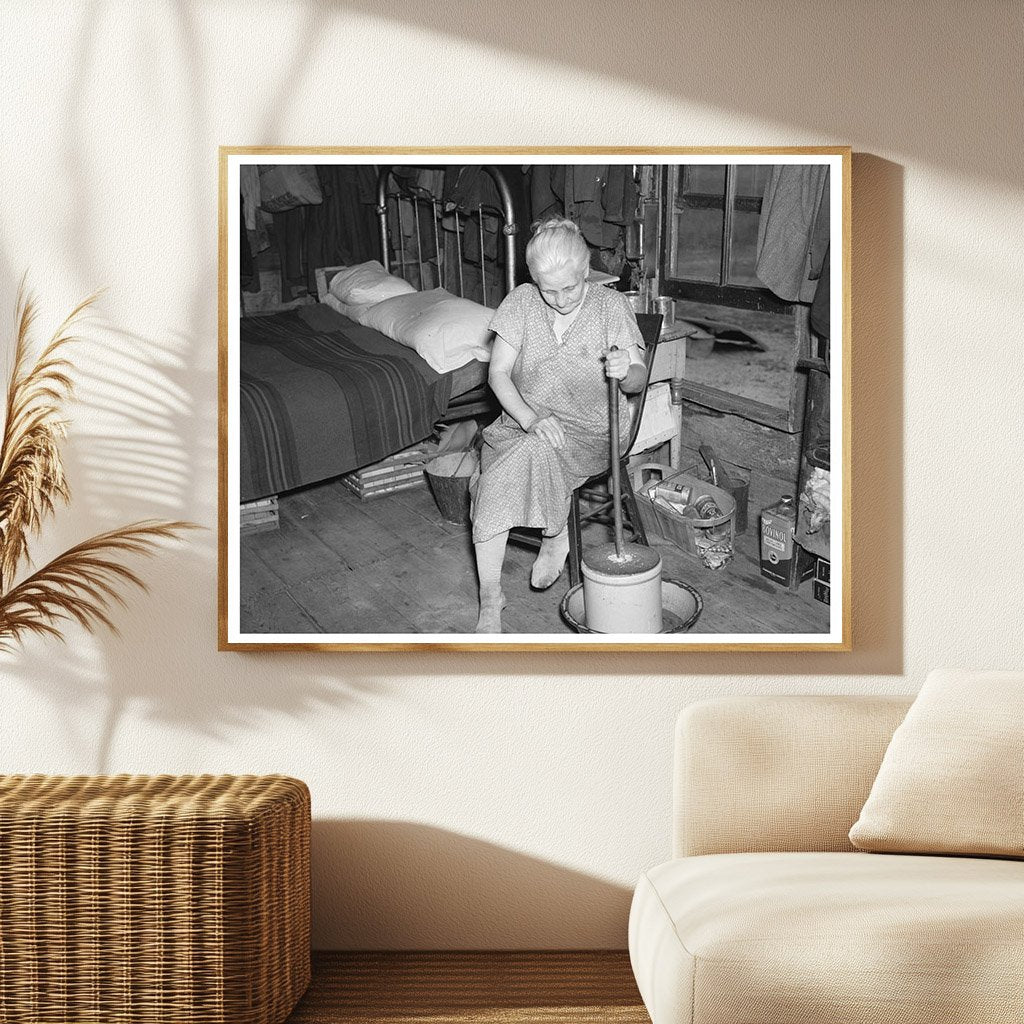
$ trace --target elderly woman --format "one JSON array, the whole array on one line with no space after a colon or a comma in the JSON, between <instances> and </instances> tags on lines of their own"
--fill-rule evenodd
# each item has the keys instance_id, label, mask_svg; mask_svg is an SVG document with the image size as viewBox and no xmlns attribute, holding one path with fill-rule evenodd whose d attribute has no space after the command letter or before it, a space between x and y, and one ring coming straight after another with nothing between
<instances>
[{"instance_id":1,"label":"elderly woman","mask_svg":"<svg viewBox=\"0 0 1024 1024\"><path fill-rule=\"evenodd\" d=\"M476 489L473 514L473 536L480 590L478 633L500 633L503 601L501 574L509 530L514 527L540 528L544 539L532 570L531 585L538 590L550 587L560 576L569 550L567 521L572 490L609 466L608 378L616 379L622 392L637 393L645 381L641 333L624 295L587 282L590 252L575 223L555 218L537 224L525 254L533 283L514 288L497 310L490 327L495 333L488 381L504 412L483 434L480 478ZM621 404L620 432L628 429L629 408Z\"/></svg>"}]
</instances>

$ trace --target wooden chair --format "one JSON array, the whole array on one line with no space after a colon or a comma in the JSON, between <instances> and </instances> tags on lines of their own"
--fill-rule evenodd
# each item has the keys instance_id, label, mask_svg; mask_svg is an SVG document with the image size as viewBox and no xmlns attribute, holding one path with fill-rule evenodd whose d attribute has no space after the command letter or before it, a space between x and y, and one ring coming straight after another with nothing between
<instances>
[{"instance_id":1,"label":"wooden chair","mask_svg":"<svg viewBox=\"0 0 1024 1024\"><path fill-rule=\"evenodd\" d=\"M629 434L620 447L620 462L624 518L637 542L646 545L647 539L639 514L627 470L627 461L638 435L657 347L659 342L663 317L659 314L637 314L637 320L645 346L645 362L647 374L643 389L627 399L631 409L631 425ZM611 523L612 519L611 509L612 501L607 485L611 467L591 478L573 492L568 519L570 550L568 559L570 582L573 586L581 582L582 529L589 522ZM533 548L539 548L542 538L536 533L517 528L510 531L509 539Z\"/></svg>"}]
</instances>

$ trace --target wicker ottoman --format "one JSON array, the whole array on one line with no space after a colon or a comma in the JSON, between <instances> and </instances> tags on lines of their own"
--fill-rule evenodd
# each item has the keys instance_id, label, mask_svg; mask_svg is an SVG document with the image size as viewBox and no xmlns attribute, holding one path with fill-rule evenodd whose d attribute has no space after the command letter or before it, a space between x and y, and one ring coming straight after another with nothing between
<instances>
[{"instance_id":1,"label":"wicker ottoman","mask_svg":"<svg viewBox=\"0 0 1024 1024\"><path fill-rule=\"evenodd\" d=\"M88 777L0 776L0 1020L8 1024L101 1024L276 1024L287 1017L310 980L310 800L305 784L284 776L134 776Z\"/></svg>"}]
</instances>

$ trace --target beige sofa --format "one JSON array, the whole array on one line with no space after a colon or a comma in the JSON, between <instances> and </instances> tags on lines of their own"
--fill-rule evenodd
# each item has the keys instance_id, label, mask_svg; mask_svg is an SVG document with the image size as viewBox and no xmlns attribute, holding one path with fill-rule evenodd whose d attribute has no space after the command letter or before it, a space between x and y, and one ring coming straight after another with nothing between
<instances>
[{"instance_id":1,"label":"beige sofa","mask_svg":"<svg viewBox=\"0 0 1024 1024\"><path fill-rule=\"evenodd\" d=\"M654 1024L1010 1024L1024 1021L1024 860L867 853L855 850L847 837L866 800L891 737L911 703L905 698L784 696L723 699L692 705L680 716L676 733L674 859L645 873L636 889L630 920L629 948L638 987ZM1004 767L1019 778L1020 761Z\"/></svg>"}]
</instances>

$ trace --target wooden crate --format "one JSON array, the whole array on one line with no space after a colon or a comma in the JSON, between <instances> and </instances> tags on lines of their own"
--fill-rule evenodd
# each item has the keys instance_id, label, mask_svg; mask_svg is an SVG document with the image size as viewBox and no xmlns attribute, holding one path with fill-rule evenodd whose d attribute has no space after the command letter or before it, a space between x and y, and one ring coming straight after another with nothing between
<instances>
[{"instance_id":1,"label":"wooden crate","mask_svg":"<svg viewBox=\"0 0 1024 1024\"><path fill-rule=\"evenodd\" d=\"M342 476L340 482L364 501L401 490L425 486L423 465L437 454L438 445L429 441L424 441L387 457L379 462Z\"/></svg>"},{"instance_id":2,"label":"wooden crate","mask_svg":"<svg viewBox=\"0 0 1024 1024\"><path fill-rule=\"evenodd\" d=\"M277 530L279 525L279 502L276 495L240 504L240 533L243 535L271 530Z\"/></svg>"},{"instance_id":3,"label":"wooden crate","mask_svg":"<svg viewBox=\"0 0 1024 1024\"><path fill-rule=\"evenodd\" d=\"M7 1024L95 1023L121 1024L279 1024L286 1019L310 980L310 801L305 784L283 776L134 776L58 777L0 776L0 1019Z\"/></svg>"}]
</instances>

